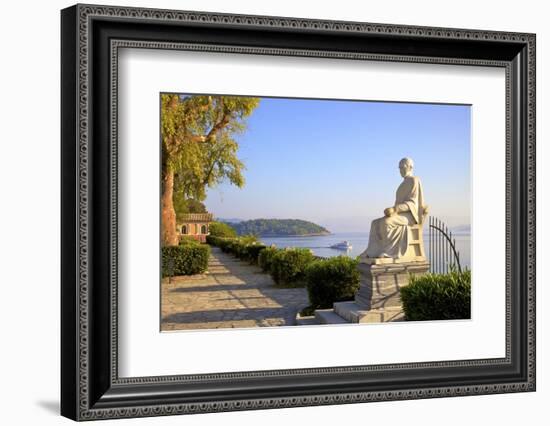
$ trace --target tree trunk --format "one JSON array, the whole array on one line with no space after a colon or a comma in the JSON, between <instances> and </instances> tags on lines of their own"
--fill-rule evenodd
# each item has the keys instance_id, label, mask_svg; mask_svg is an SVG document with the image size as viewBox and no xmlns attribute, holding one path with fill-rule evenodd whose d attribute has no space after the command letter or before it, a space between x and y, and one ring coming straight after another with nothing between
<instances>
[{"instance_id":1,"label":"tree trunk","mask_svg":"<svg viewBox=\"0 0 550 426\"><path fill-rule=\"evenodd\" d=\"M161 203L162 209L161 215L162 245L165 246L173 246L178 245L179 241L176 226L176 215L173 203L174 177L174 171L168 168L164 174L163 179Z\"/></svg>"}]
</instances>

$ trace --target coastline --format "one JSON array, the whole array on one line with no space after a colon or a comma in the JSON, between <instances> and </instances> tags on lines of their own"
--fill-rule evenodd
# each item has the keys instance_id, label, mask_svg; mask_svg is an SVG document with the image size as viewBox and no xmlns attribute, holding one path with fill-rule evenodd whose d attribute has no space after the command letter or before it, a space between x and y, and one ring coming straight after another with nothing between
<instances>
[{"instance_id":1,"label":"coastline","mask_svg":"<svg viewBox=\"0 0 550 426\"><path fill-rule=\"evenodd\" d=\"M263 237L272 238L291 238L304 237L321 236L325 236L332 235L334 234L329 232L327 233L319 233L297 234L262 234L257 237L261 238Z\"/></svg>"},{"instance_id":2,"label":"coastline","mask_svg":"<svg viewBox=\"0 0 550 426\"><path fill-rule=\"evenodd\" d=\"M369 232L334 232L329 234L317 235L281 236L263 236L259 237L262 243L268 245L274 245L279 248L290 247L299 247L312 249L315 255L321 257L330 257L342 255L354 258L362 253L367 248L369 237ZM456 238L457 248L459 252L462 266L470 266L471 244L471 234L452 235ZM351 245L351 249L345 251L331 248L331 245L338 243L342 241L346 241ZM429 251L428 235L424 234L426 255Z\"/></svg>"}]
</instances>

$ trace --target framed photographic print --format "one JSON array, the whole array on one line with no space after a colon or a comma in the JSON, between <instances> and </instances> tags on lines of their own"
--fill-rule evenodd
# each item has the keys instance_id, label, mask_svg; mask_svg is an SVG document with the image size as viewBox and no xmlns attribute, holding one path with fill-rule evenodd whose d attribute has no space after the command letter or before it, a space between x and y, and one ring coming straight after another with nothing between
<instances>
[{"instance_id":1,"label":"framed photographic print","mask_svg":"<svg viewBox=\"0 0 550 426\"><path fill-rule=\"evenodd\" d=\"M514 392L535 391L535 34L487 31L85 5L77 5L61 11L62 45L62 372L61 413L69 419L85 420Z\"/></svg>"}]
</instances>

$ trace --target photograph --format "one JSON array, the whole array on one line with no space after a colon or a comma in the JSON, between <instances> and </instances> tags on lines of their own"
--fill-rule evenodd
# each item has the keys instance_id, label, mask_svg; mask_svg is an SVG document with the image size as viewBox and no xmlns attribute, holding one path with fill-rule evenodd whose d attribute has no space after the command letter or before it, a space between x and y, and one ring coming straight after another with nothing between
<instances>
[{"instance_id":1,"label":"photograph","mask_svg":"<svg viewBox=\"0 0 550 426\"><path fill-rule=\"evenodd\" d=\"M471 319L471 245L472 239L471 104L458 104L249 96L205 93L159 93L161 167L160 171L160 331L171 331L318 325L355 325L403 321L436 321L467 320Z\"/></svg>"},{"instance_id":2,"label":"photograph","mask_svg":"<svg viewBox=\"0 0 550 426\"><path fill-rule=\"evenodd\" d=\"M76 421L165 416L246 411L268 414L272 409L342 405L331 424L359 408L348 404L375 403L375 422L394 414L396 404L417 409L399 419L425 418L426 404L437 405L434 420L451 412L474 413L492 403L498 418L519 421L538 404L536 298L536 205L537 63L537 45L545 41L544 19L521 19L520 9L495 15L494 7L473 15L467 7L445 15L432 8L402 8L324 11L311 5L298 9L227 8L225 4L179 10L161 7L78 4L62 8L60 25L47 25L61 59L51 74L60 87L60 117L36 116L60 132L61 150L51 150L55 159L39 156L50 170L59 167L60 203L43 191L45 206L56 205L60 211L60 261L52 263L60 272L60 300L44 306L60 306L59 337L54 359L39 364L44 371L61 373L53 382L60 391L60 415ZM503 400L521 392L523 405L502 411ZM21 177L21 161L13 161L13 176ZM49 101L53 84L41 84ZM27 264L11 281L17 285ZM12 226L21 242L21 226Z\"/></svg>"}]
</instances>

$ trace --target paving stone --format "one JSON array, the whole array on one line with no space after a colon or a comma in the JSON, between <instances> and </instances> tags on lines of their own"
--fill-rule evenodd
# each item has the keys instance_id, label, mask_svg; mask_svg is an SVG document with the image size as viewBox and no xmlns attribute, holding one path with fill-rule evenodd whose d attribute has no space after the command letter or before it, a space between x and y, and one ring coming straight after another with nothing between
<instances>
[{"instance_id":1,"label":"paving stone","mask_svg":"<svg viewBox=\"0 0 550 426\"><path fill-rule=\"evenodd\" d=\"M271 277L256 266L239 260L213 247L207 272L203 274L191 276L181 276L161 280L161 312L162 318L161 331L219 328L240 328L266 326L294 325L297 312L310 304L305 288L280 289L276 287Z\"/></svg>"}]
</instances>

